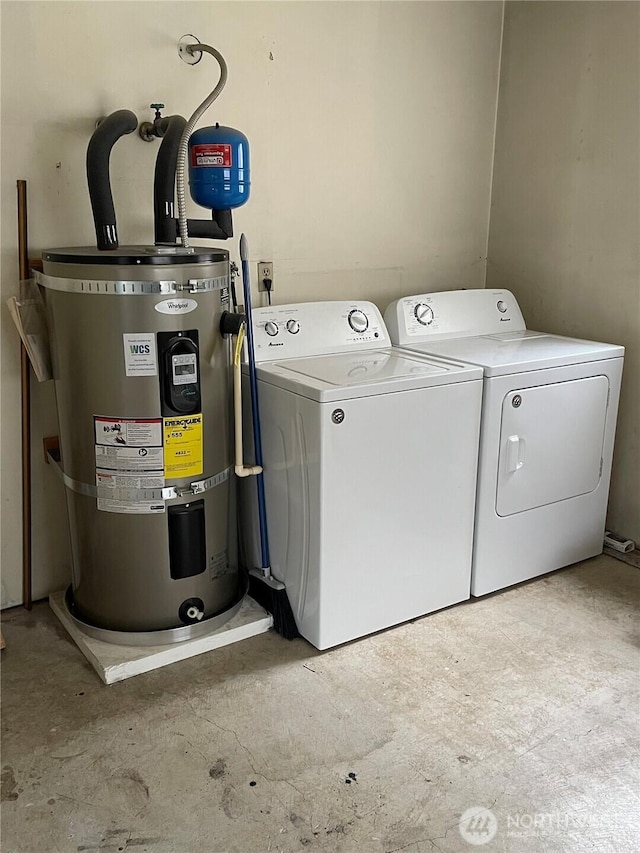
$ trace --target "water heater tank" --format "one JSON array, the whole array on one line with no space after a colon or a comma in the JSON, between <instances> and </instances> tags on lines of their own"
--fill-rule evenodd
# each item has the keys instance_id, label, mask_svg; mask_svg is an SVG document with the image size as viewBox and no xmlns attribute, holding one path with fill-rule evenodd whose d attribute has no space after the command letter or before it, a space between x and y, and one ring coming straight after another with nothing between
<instances>
[{"instance_id":1,"label":"water heater tank","mask_svg":"<svg viewBox=\"0 0 640 853\"><path fill-rule=\"evenodd\" d=\"M239 207L248 201L250 193L250 170L248 141L245 135L236 129L217 125L199 129L191 135L189 143L189 179L191 196L198 205L215 210L225 210Z\"/></svg>"},{"instance_id":2,"label":"water heater tank","mask_svg":"<svg viewBox=\"0 0 640 853\"><path fill-rule=\"evenodd\" d=\"M235 502L230 423L229 343L219 332L220 315L228 308L229 260L226 250L196 248L190 253L169 253L143 247L123 247L107 252L84 248L47 250L43 253L44 271L39 277L48 309L60 435L61 462L71 531L72 577L68 608L90 634L112 642L155 643L187 639L232 616L244 593L237 564Z\"/></svg>"}]
</instances>

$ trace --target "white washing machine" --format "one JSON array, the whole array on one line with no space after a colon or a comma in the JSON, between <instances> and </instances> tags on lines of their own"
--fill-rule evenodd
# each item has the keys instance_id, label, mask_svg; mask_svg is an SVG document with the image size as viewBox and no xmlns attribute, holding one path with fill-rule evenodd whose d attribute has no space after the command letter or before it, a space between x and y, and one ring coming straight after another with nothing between
<instances>
[{"instance_id":1,"label":"white washing machine","mask_svg":"<svg viewBox=\"0 0 640 853\"><path fill-rule=\"evenodd\" d=\"M400 347L481 366L484 371L484 384L471 593L477 597L599 554L602 550L624 351L622 346L580 340L527 330L516 299L509 291L488 289L422 294L401 299L391 304L384 315L393 342Z\"/></svg>"},{"instance_id":2,"label":"white washing machine","mask_svg":"<svg viewBox=\"0 0 640 853\"><path fill-rule=\"evenodd\" d=\"M472 539L483 372L479 368L399 351L392 347L380 311L370 302L325 302L287 305L254 309L253 314L271 567L275 577L284 582L300 634L321 650L469 599ZM254 527L245 517L245 529Z\"/></svg>"}]
</instances>

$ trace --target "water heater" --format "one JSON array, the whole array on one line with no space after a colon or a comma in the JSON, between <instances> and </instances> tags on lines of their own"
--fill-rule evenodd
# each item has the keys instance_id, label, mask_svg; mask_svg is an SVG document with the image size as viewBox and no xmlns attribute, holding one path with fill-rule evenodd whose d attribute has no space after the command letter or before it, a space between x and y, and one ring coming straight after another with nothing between
<instances>
[{"instance_id":1,"label":"water heater","mask_svg":"<svg viewBox=\"0 0 640 853\"><path fill-rule=\"evenodd\" d=\"M61 452L71 534L73 573L71 613L94 628L115 632L164 632L201 624L234 606L243 594L237 568L229 394L229 344L219 332L220 317L228 307L229 262L226 250L198 248L188 255L168 255L143 247L124 247L104 254L88 247L44 251L42 283L49 315Z\"/></svg>"},{"instance_id":2,"label":"water heater","mask_svg":"<svg viewBox=\"0 0 640 853\"><path fill-rule=\"evenodd\" d=\"M50 249L43 252L43 272L37 274L47 308L59 426L60 458L56 464L65 484L72 554L72 582L66 597L67 609L82 630L107 641L142 645L179 641L211 631L230 619L239 608L249 583L238 568L231 387L231 335L238 334L245 316L229 312L230 266L227 250L189 245L188 229L197 237L223 239L232 235L231 209L245 202L249 193L248 144L242 133L218 126L195 132L191 144L191 164L196 200L213 211L212 221L187 220L184 210L184 152L202 106L187 123L181 116L157 117L142 138L162 137L154 179L155 246L119 246L109 172L110 151L117 140L138 127L137 117L128 110L117 110L98 124L87 149L87 175L96 233L96 247ZM223 76L206 104L211 102L226 78L226 64L214 48L198 45L218 58ZM181 243L174 211L174 189L177 181Z\"/></svg>"}]
</instances>

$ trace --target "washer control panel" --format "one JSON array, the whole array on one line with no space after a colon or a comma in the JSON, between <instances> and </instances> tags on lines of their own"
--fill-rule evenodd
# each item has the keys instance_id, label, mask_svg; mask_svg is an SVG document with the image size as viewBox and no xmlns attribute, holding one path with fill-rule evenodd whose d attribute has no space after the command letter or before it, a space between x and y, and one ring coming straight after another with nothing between
<instances>
[{"instance_id":1,"label":"washer control panel","mask_svg":"<svg viewBox=\"0 0 640 853\"><path fill-rule=\"evenodd\" d=\"M507 290L475 289L428 293L405 297L394 302L388 307L384 317L392 342L397 345L409 345L432 340L492 334L508 331L520 331L527 328L514 295Z\"/></svg>"},{"instance_id":2,"label":"washer control panel","mask_svg":"<svg viewBox=\"0 0 640 853\"><path fill-rule=\"evenodd\" d=\"M392 346L381 313L372 302L328 301L327 302L301 303L257 308L252 310L252 322L256 360L261 361L328 354L381 348Z\"/></svg>"}]
</instances>

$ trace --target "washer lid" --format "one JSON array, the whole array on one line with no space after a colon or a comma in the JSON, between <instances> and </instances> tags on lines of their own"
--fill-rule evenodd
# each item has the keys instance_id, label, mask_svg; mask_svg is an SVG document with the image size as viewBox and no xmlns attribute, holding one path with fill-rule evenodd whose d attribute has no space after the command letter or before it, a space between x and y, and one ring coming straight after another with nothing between
<instances>
[{"instance_id":1,"label":"washer lid","mask_svg":"<svg viewBox=\"0 0 640 853\"><path fill-rule=\"evenodd\" d=\"M496 376L588 362L624 356L624 350L622 346L570 338L529 330L522 330L495 334L437 341L412 346L410 351L432 354L442 358L457 359L484 367L484 376Z\"/></svg>"},{"instance_id":2,"label":"washer lid","mask_svg":"<svg viewBox=\"0 0 640 853\"><path fill-rule=\"evenodd\" d=\"M263 381L320 402L331 402L468 381L482 377L482 370L476 367L448 362L441 359L403 352L396 349L385 349L292 359L257 366L258 377Z\"/></svg>"}]
</instances>

